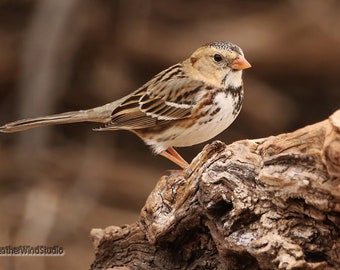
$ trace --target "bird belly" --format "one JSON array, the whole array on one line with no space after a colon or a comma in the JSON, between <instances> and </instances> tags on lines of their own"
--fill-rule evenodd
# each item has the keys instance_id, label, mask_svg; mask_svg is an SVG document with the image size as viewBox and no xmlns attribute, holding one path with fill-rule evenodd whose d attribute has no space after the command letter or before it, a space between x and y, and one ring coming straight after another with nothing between
<instances>
[{"instance_id":1,"label":"bird belly","mask_svg":"<svg viewBox=\"0 0 340 270\"><path fill-rule=\"evenodd\" d=\"M232 96L233 95L222 92L215 96L213 106L208 106L206 115L198 119L193 119L190 126L190 123L184 120L177 123L167 130L162 134L158 134L153 138L152 142L146 142L153 147L154 153L158 153L170 147L185 147L201 143L210 140L230 126L237 116L241 108L241 105L236 105L242 101L242 95ZM169 135L165 137L165 133ZM163 138L167 138L164 141Z\"/></svg>"},{"instance_id":2,"label":"bird belly","mask_svg":"<svg viewBox=\"0 0 340 270\"><path fill-rule=\"evenodd\" d=\"M183 147L201 143L207 141L211 139L223 131L230 126L235 119L238 113L238 111L236 115L234 112L234 103L233 99L230 94L226 97L224 93L219 93L215 98L215 102L220 109L218 112L213 115L211 115L215 109L211 109L207 115L203 119L199 120L191 127L183 130L180 134L173 142L173 146Z\"/></svg>"}]
</instances>

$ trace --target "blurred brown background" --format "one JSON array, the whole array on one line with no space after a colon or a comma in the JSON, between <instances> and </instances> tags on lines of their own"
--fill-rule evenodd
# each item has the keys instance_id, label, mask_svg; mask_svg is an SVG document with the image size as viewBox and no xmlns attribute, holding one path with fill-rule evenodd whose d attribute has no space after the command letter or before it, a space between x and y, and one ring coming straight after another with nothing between
<instances>
[{"instance_id":1,"label":"blurred brown background","mask_svg":"<svg viewBox=\"0 0 340 270\"><path fill-rule=\"evenodd\" d=\"M199 46L213 40L231 41L241 46L253 67L244 73L246 97L242 113L231 127L217 138L227 143L242 139L264 137L290 131L324 119L340 107L340 2L336 0L312 1L295 0L289 1L214 1L192 0L181 1L137 0L41 0L0 0L0 124L23 118L93 107L107 103L133 91L161 70L187 57ZM63 246L66 252L65 257L0 257L2 269L87 269L93 259L93 251L89 234L90 229L135 222L148 195L161 175L176 167L162 157L154 157L140 139L127 132L91 132L96 124L87 123L36 129L18 134L0 135L0 246L34 245ZM179 150L189 161L201 150L204 144Z\"/></svg>"}]
</instances>

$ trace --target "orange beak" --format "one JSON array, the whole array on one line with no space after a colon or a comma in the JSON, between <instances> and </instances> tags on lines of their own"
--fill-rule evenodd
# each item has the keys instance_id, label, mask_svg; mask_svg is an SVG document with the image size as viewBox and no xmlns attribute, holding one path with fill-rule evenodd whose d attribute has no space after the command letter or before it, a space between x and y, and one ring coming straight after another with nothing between
<instances>
[{"instance_id":1,"label":"orange beak","mask_svg":"<svg viewBox=\"0 0 340 270\"><path fill-rule=\"evenodd\" d=\"M246 69L251 67L251 64L241 55L239 55L232 63L231 67L234 69L239 70L241 70Z\"/></svg>"}]
</instances>

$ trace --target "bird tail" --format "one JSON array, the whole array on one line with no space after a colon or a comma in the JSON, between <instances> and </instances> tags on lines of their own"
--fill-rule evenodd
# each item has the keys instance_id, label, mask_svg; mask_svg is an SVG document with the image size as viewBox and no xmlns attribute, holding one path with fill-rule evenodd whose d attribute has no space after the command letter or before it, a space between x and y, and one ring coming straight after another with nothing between
<instances>
[{"instance_id":1,"label":"bird tail","mask_svg":"<svg viewBox=\"0 0 340 270\"><path fill-rule=\"evenodd\" d=\"M81 122L95 122L104 123L110 120L111 113L113 109L117 106L116 101L97 108L86 110L74 111L58 114L27 119L20 120L6 124L0 127L0 132L6 133L10 133L27 130L33 128L42 126L62 124Z\"/></svg>"}]
</instances>

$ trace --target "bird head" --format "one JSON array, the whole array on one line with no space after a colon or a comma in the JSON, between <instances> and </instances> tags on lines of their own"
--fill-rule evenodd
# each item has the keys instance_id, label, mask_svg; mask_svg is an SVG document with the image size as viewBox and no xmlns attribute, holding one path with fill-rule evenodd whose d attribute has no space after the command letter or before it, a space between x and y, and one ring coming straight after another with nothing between
<instances>
[{"instance_id":1,"label":"bird head","mask_svg":"<svg viewBox=\"0 0 340 270\"><path fill-rule=\"evenodd\" d=\"M245 59L242 49L233 43L220 41L215 41L202 46L195 51L186 61L185 65L190 71L195 79L204 81L218 87L223 87L231 85L236 87L242 84L242 70L251 67L250 63Z\"/></svg>"}]
</instances>

